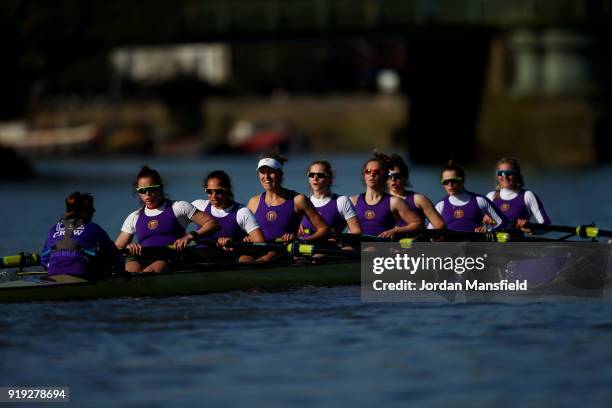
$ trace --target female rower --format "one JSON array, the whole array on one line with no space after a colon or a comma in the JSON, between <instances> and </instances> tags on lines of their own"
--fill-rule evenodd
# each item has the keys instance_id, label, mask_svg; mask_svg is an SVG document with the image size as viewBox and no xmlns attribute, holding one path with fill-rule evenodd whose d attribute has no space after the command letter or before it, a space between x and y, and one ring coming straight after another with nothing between
<instances>
[{"instance_id":1,"label":"female rower","mask_svg":"<svg viewBox=\"0 0 612 408\"><path fill-rule=\"evenodd\" d=\"M201 199L193 201L192 205L204 213L214 218L222 228L214 233L209 237L217 239L219 247L225 247L229 241L242 241L246 235L251 242L264 242L264 236L260 227L251 211L243 205L234 201L231 181L229 175L220 169L209 173L204 180L204 188L209 200ZM240 255L239 262L253 261L253 257L246 255Z\"/></svg>"},{"instance_id":2,"label":"female rower","mask_svg":"<svg viewBox=\"0 0 612 408\"><path fill-rule=\"evenodd\" d=\"M170 270L169 265L177 256L168 256L168 253L142 254L143 247L161 247L174 244L177 250L182 251L190 241L196 240L201 236L206 236L220 227L212 217L201 212L186 201L171 201L165 198L163 182L158 172L144 165L136 177L135 188L144 206L128 215L115 242L116 246L120 249L127 248L135 258L126 262L126 271L134 273L139 272L165 272ZM201 226L198 230L186 234L186 227L191 221ZM131 243L135 234L139 243Z\"/></svg>"},{"instance_id":3,"label":"female rower","mask_svg":"<svg viewBox=\"0 0 612 408\"><path fill-rule=\"evenodd\" d=\"M419 215L424 224L426 219L434 229L441 229L445 227L444 221L440 215L436 210L430 199L424 195L407 189L410 185L409 178L410 173L408 167L401 156L393 154L386 160L389 168L387 183L388 192L392 195L404 199L410 208ZM404 221L400 220L397 225L401 226L405 225Z\"/></svg>"},{"instance_id":4,"label":"female rower","mask_svg":"<svg viewBox=\"0 0 612 408\"><path fill-rule=\"evenodd\" d=\"M258 195L252 197L249 201L247 206L255 215L257 221L262 229L265 239L269 241L280 238L284 241L289 241L296 238L301 220L304 215L309 220L316 230L313 234L304 239L308 241L316 241L324 238L329 234L330 229L313 205L304 195L282 187L283 173L283 164L288 160L274 151L262 156L258 162L257 169L260 183L265 191Z\"/></svg>"},{"instance_id":5,"label":"female rower","mask_svg":"<svg viewBox=\"0 0 612 408\"><path fill-rule=\"evenodd\" d=\"M91 221L95 211L93 197L89 193L73 192L65 198L66 210L63 216L50 230L41 254L41 264L47 271L49 277L60 275L70 275L88 279L96 279L117 272L123 272L123 267L119 252L106 232L97 224Z\"/></svg>"},{"instance_id":6,"label":"female rower","mask_svg":"<svg viewBox=\"0 0 612 408\"><path fill-rule=\"evenodd\" d=\"M508 219L512 225L521 228L533 218L537 224L550 224L550 220L540 200L532 191L524 189L524 181L518 161L514 158L503 158L498 161L497 166L496 175L498 183L494 191L489 192L487 196L503 213Z\"/></svg>"},{"instance_id":7,"label":"female rower","mask_svg":"<svg viewBox=\"0 0 612 408\"><path fill-rule=\"evenodd\" d=\"M508 220L503 214L488 198L468 191L464 189L465 177L465 172L463 168L457 165L452 160L442 169L441 176L441 182L448 196L443 199L436 204L435 208L441 215L449 230L468 232L484 232L488 229L482 225L483 216L487 215L494 221L494 225L491 230L496 231L501 230L507 226Z\"/></svg>"},{"instance_id":8,"label":"female rower","mask_svg":"<svg viewBox=\"0 0 612 408\"><path fill-rule=\"evenodd\" d=\"M408 207L405 201L398 197L392 196L385 192L385 184L389 170L384 154L375 153L373 157L365 162L362 171L363 180L366 187L366 192L350 198L356 208L357 216L361 224L364 234L392 238L397 234L422 229L423 224L418 215ZM404 221L405 225L397 226L397 221Z\"/></svg>"},{"instance_id":9,"label":"female rower","mask_svg":"<svg viewBox=\"0 0 612 408\"><path fill-rule=\"evenodd\" d=\"M310 164L307 170L308 181L312 192L310 199L314 206L330 228L335 232L342 232L347 228L350 233L355 234L361 234L362 230L353 205L349 198L345 196L339 196L331 192L331 187L333 180L333 170L329 162L323 160L319 160ZM301 230L308 235L317 230L305 216L302 221Z\"/></svg>"}]
</instances>

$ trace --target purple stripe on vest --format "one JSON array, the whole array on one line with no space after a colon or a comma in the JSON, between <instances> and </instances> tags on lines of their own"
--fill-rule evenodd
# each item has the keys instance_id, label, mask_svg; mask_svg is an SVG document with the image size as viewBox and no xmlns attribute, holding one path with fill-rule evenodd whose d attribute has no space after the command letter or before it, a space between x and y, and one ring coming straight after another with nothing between
<instances>
[{"instance_id":1,"label":"purple stripe on vest","mask_svg":"<svg viewBox=\"0 0 612 408\"><path fill-rule=\"evenodd\" d=\"M290 197L282 204L275 206L269 206L265 201L265 192L261 194L255 217L262 230L265 240L272 240L278 238L287 233L296 234L299 228L300 220L294 209L294 198L297 193L289 191Z\"/></svg>"},{"instance_id":2,"label":"purple stripe on vest","mask_svg":"<svg viewBox=\"0 0 612 408\"><path fill-rule=\"evenodd\" d=\"M476 198L477 194L466 191L464 192L470 195L471 197L467 204L460 206L452 205L449 200L450 196L444 197L444 207L441 215L446 224L447 229L455 231L473 232L475 228L481 226L484 214L478 205Z\"/></svg>"},{"instance_id":3,"label":"purple stripe on vest","mask_svg":"<svg viewBox=\"0 0 612 408\"><path fill-rule=\"evenodd\" d=\"M212 206L210 202L203 212L214 218L221 227L221 229L210 236L212 238L228 237L234 240L243 240L245 233L237 222L237 213L241 206L240 204L232 201L230 210L226 216L222 217L217 217L211 212Z\"/></svg>"},{"instance_id":4,"label":"purple stripe on vest","mask_svg":"<svg viewBox=\"0 0 612 408\"><path fill-rule=\"evenodd\" d=\"M421 208L417 207L415 203L414 197L416 193L417 192L411 191L406 192L408 193L404 200L405 200L411 210L415 212L419 217L420 218L423 225L425 225L426 219L425 215ZM401 220L398 220L397 225L399 227L407 225L403 219L399 219Z\"/></svg>"},{"instance_id":5,"label":"purple stripe on vest","mask_svg":"<svg viewBox=\"0 0 612 408\"><path fill-rule=\"evenodd\" d=\"M317 212L321 215L325 222L336 232L342 232L347 226L347 222L338 210L337 204L338 194L332 194L330 201L321 207L316 207ZM309 229L310 231L309 235L313 234L316 230L316 229L305 215L302 219L302 224L305 229Z\"/></svg>"},{"instance_id":6,"label":"purple stripe on vest","mask_svg":"<svg viewBox=\"0 0 612 408\"><path fill-rule=\"evenodd\" d=\"M396 224L395 218L391 210L390 201L391 196L385 192L379 202L374 205L367 204L365 200L365 194L361 193L358 197L355 207L357 215L362 227L363 234L370 235L378 235L387 230L394 228Z\"/></svg>"},{"instance_id":7,"label":"purple stripe on vest","mask_svg":"<svg viewBox=\"0 0 612 408\"><path fill-rule=\"evenodd\" d=\"M185 235L185 230L178 221L172 209L172 202L168 201L165 209L159 214L155 216L147 216L143 207L140 212L136 224L136 236L140 244L144 247L166 246L173 243L179 238Z\"/></svg>"}]
</instances>

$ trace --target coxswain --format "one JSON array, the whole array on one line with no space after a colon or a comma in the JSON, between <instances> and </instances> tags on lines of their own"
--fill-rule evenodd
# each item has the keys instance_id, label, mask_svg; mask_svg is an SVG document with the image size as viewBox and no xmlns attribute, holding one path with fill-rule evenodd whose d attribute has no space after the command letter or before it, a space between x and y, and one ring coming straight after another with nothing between
<instances>
[{"instance_id":1,"label":"coxswain","mask_svg":"<svg viewBox=\"0 0 612 408\"><path fill-rule=\"evenodd\" d=\"M156 254L149 251L143 254L143 248L173 245L177 251L181 251L192 241L196 241L201 237L205 237L220 228L217 222L210 216L200 211L186 201L172 201L166 198L164 192L164 184L158 172L144 165L137 176L134 185L143 206L128 215L115 242L116 246L120 249L127 248L133 257L126 262L126 271L131 273L148 272L170 272L170 265L178 260L178 255L176 251L167 251L160 247ZM197 230L186 234L186 228L191 221L200 226ZM135 235L139 243L130 243Z\"/></svg>"},{"instance_id":2,"label":"coxswain","mask_svg":"<svg viewBox=\"0 0 612 408\"><path fill-rule=\"evenodd\" d=\"M61 218L50 230L41 255L41 264L47 271L49 278L57 280L63 275L69 275L91 280L96 280L106 275L123 272L123 264L119 252L105 230L92 221L95 210L93 195L76 191L65 198L66 211Z\"/></svg>"}]
</instances>

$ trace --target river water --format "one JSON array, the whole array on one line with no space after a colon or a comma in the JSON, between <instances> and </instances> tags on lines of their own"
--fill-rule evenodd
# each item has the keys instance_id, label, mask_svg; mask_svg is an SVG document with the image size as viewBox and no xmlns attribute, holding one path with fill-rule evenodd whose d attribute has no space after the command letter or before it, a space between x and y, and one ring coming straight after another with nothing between
<instances>
[{"instance_id":1,"label":"river water","mask_svg":"<svg viewBox=\"0 0 612 408\"><path fill-rule=\"evenodd\" d=\"M409 403L419 406L608 406L612 405L612 304L609 300L570 297L546 302L496 303L362 303L358 286L333 288L313 288L271 293L250 291L200 296L156 298L127 298L73 302L4 304L0 316L0 386L70 386L72 405L82 407L253 406L404 406ZM140 164L149 164L163 173L171 198L190 200L201 197L201 180L207 171L223 167L233 176L237 200L243 201L260 191L255 172L256 157L219 157L196 159L139 159L42 161L35 165L42 176L35 180L0 184L2 222L5 234L0 246L0 255L41 248L47 230L62 213L64 195L73 190L89 191L96 197L96 221L115 237L126 215L138 206L131 184ZM606 182L612 178L612 167L573 171L525 169L528 185L540 195L552 220L559 224L597 223L602 227L612 227L612 193ZM336 192L350 194L361 191L359 173L364 155L333 156L337 173ZM442 196L438 168L412 168L414 188L436 200ZM293 157L286 167L286 187L306 191L305 167L313 157ZM469 169L467 187L482 194L492 188L493 170Z\"/></svg>"}]
</instances>

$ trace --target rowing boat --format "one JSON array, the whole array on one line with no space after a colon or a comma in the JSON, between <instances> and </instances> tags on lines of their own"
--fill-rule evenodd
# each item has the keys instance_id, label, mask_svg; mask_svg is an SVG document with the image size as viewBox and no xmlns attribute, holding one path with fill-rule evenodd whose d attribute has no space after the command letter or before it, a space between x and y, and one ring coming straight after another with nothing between
<instances>
[{"instance_id":1,"label":"rowing boat","mask_svg":"<svg viewBox=\"0 0 612 408\"><path fill-rule=\"evenodd\" d=\"M360 264L358 260L336 259L307 260L292 263L278 262L263 264L239 264L235 263L213 264L194 264L171 273L160 273L124 274L103 278L94 283L83 279L60 274L56 281L47 280L46 276L27 275L18 280L0 283L0 302L49 301L133 296L162 296L204 294L256 288L267 290L273 290L307 286L328 286L355 285L360 283Z\"/></svg>"}]
</instances>

